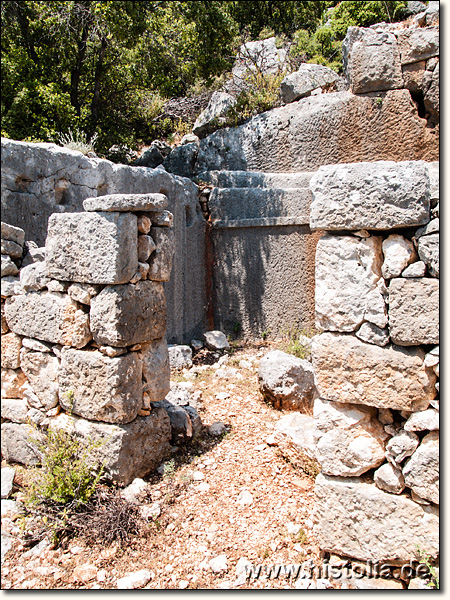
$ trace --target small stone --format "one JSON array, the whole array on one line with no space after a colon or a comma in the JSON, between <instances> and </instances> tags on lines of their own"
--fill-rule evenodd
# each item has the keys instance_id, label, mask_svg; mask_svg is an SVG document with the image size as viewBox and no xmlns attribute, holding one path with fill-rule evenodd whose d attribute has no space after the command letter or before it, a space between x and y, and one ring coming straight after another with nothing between
<instances>
[{"instance_id":1,"label":"small stone","mask_svg":"<svg viewBox=\"0 0 450 600\"><path fill-rule=\"evenodd\" d=\"M71 282L64 282L53 279L50 279L48 283L47 282L47 287L48 291L55 292L66 293L71 284Z\"/></svg>"},{"instance_id":2,"label":"small stone","mask_svg":"<svg viewBox=\"0 0 450 600\"><path fill-rule=\"evenodd\" d=\"M190 344L195 351L197 351L201 349L204 345L202 341L193 339Z\"/></svg>"},{"instance_id":3,"label":"small stone","mask_svg":"<svg viewBox=\"0 0 450 600\"><path fill-rule=\"evenodd\" d=\"M22 338L22 346L28 349L40 352L48 353L52 351L52 344L50 343L43 342L39 340L32 338Z\"/></svg>"},{"instance_id":4,"label":"small stone","mask_svg":"<svg viewBox=\"0 0 450 600\"><path fill-rule=\"evenodd\" d=\"M386 329L381 329L372 323L366 322L361 325L360 329L356 332L356 336L363 341L372 344L382 347L386 346L389 342L389 331Z\"/></svg>"},{"instance_id":5,"label":"small stone","mask_svg":"<svg viewBox=\"0 0 450 600\"><path fill-rule=\"evenodd\" d=\"M209 349L214 350L221 350L229 348L229 344L225 334L220 331L214 330L216 331L209 331L204 334L206 345Z\"/></svg>"},{"instance_id":6,"label":"small stone","mask_svg":"<svg viewBox=\"0 0 450 600\"><path fill-rule=\"evenodd\" d=\"M166 210L159 212L150 212L149 215L153 226L162 227L173 227L173 214Z\"/></svg>"},{"instance_id":7,"label":"small stone","mask_svg":"<svg viewBox=\"0 0 450 600\"><path fill-rule=\"evenodd\" d=\"M384 262L382 266L382 274L385 279L389 279L394 277L398 277L407 266L407 265L413 261L416 256L415 248L411 242L402 236L397 234L393 234L383 241L382 246L384 257Z\"/></svg>"},{"instance_id":8,"label":"small stone","mask_svg":"<svg viewBox=\"0 0 450 600\"><path fill-rule=\"evenodd\" d=\"M406 485L414 491L419 497L439 505L439 431L433 431L425 436L417 449L406 463L403 469L403 473Z\"/></svg>"},{"instance_id":9,"label":"small stone","mask_svg":"<svg viewBox=\"0 0 450 600\"><path fill-rule=\"evenodd\" d=\"M224 423L220 421L217 421L212 423L209 427L209 434L216 437L221 436L227 432L227 431L226 427Z\"/></svg>"},{"instance_id":10,"label":"small stone","mask_svg":"<svg viewBox=\"0 0 450 600\"><path fill-rule=\"evenodd\" d=\"M1 499L7 499L12 491L15 474L15 469L11 467L5 467L1 469Z\"/></svg>"},{"instance_id":11,"label":"small stone","mask_svg":"<svg viewBox=\"0 0 450 600\"><path fill-rule=\"evenodd\" d=\"M384 425L388 425L393 423L394 421L393 414L391 410L387 408L383 408L378 410L378 420Z\"/></svg>"},{"instance_id":12,"label":"small stone","mask_svg":"<svg viewBox=\"0 0 450 600\"><path fill-rule=\"evenodd\" d=\"M439 411L432 408L421 412L413 413L404 424L404 429L407 431L427 431L439 430Z\"/></svg>"},{"instance_id":13,"label":"small stone","mask_svg":"<svg viewBox=\"0 0 450 600\"><path fill-rule=\"evenodd\" d=\"M7 398L1 397L1 418L20 424L27 423L27 415L29 408L27 401L23 398Z\"/></svg>"},{"instance_id":14,"label":"small stone","mask_svg":"<svg viewBox=\"0 0 450 600\"><path fill-rule=\"evenodd\" d=\"M151 229L150 235L156 245L156 249L151 254L148 261L150 266L148 277L148 279L155 281L169 281L172 268L175 245L173 229L167 228L156 227Z\"/></svg>"},{"instance_id":15,"label":"small stone","mask_svg":"<svg viewBox=\"0 0 450 600\"><path fill-rule=\"evenodd\" d=\"M425 276L426 272L426 264L422 261L418 261L409 265L401 274L402 277L407 278L417 278Z\"/></svg>"},{"instance_id":16,"label":"small stone","mask_svg":"<svg viewBox=\"0 0 450 600\"><path fill-rule=\"evenodd\" d=\"M142 517L147 520L151 519L155 519L159 517L161 514L161 507L159 503L158 502L154 502L154 503L148 506L148 505L141 506L139 510Z\"/></svg>"},{"instance_id":17,"label":"small stone","mask_svg":"<svg viewBox=\"0 0 450 600\"><path fill-rule=\"evenodd\" d=\"M170 345L169 343L168 347L170 364L171 369L181 369L192 366L192 351L190 347L186 345Z\"/></svg>"},{"instance_id":18,"label":"small stone","mask_svg":"<svg viewBox=\"0 0 450 600\"><path fill-rule=\"evenodd\" d=\"M13 241L1 239L1 254L10 256L12 258L21 258L23 250L22 246Z\"/></svg>"},{"instance_id":19,"label":"small stone","mask_svg":"<svg viewBox=\"0 0 450 600\"><path fill-rule=\"evenodd\" d=\"M152 573L148 570L144 569L127 575L117 580L117 589L137 589L141 588L146 585L152 577Z\"/></svg>"},{"instance_id":20,"label":"small stone","mask_svg":"<svg viewBox=\"0 0 450 600\"><path fill-rule=\"evenodd\" d=\"M143 263L147 261L152 253L156 250L156 245L152 238L147 235L138 235L138 261Z\"/></svg>"},{"instance_id":21,"label":"small stone","mask_svg":"<svg viewBox=\"0 0 450 600\"><path fill-rule=\"evenodd\" d=\"M433 234L419 238L418 245L418 252L421 260L426 263L430 273L433 277L439 277L439 244L440 238L439 234Z\"/></svg>"},{"instance_id":22,"label":"small stone","mask_svg":"<svg viewBox=\"0 0 450 600\"><path fill-rule=\"evenodd\" d=\"M278 444L275 433L274 435L273 433L272 435L268 436L265 441L268 446L277 446Z\"/></svg>"},{"instance_id":23,"label":"small stone","mask_svg":"<svg viewBox=\"0 0 450 600\"><path fill-rule=\"evenodd\" d=\"M34 263L21 269L20 274L20 283L25 291L38 291L46 287L50 280L47 274L45 262L37 262L39 263Z\"/></svg>"},{"instance_id":24,"label":"small stone","mask_svg":"<svg viewBox=\"0 0 450 600\"><path fill-rule=\"evenodd\" d=\"M253 495L249 492L247 490L243 490L239 495L237 499L237 503L241 506L249 506L253 504L254 500Z\"/></svg>"},{"instance_id":25,"label":"small stone","mask_svg":"<svg viewBox=\"0 0 450 600\"><path fill-rule=\"evenodd\" d=\"M394 466L402 463L405 458L412 455L418 446L419 444L419 438L412 432L402 430L390 439L386 447L386 457Z\"/></svg>"},{"instance_id":26,"label":"small stone","mask_svg":"<svg viewBox=\"0 0 450 600\"><path fill-rule=\"evenodd\" d=\"M401 469L389 463L385 463L375 471L374 476L375 485L381 489L390 493L399 494L405 489L405 483Z\"/></svg>"},{"instance_id":27,"label":"small stone","mask_svg":"<svg viewBox=\"0 0 450 600\"><path fill-rule=\"evenodd\" d=\"M78 283L74 283L68 288L67 292L70 297L74 300L86 305L90 305L92 297L97 295L100 290L100 286L95 286L88 284Z\"/></svg>"},{"instance_id":28,"label":"small stone","mask_svg":"<svg viewBox=\"0 0 450 600\"><path fill-rule=\"evenodd\" d=\"M196 481L200 481L204 479L204 474L200 471L195 471L193 474L193 480Z\"/></svg>"},{"instance_id":29,"label":"small stone","mask_svg":"<svg viewBox=\"0 0 450 600\"><path fill-rule=\"evenodd\" d=\"M121 496L129 502L137 501L139 497L143 495L147 491L148 485L144 480L140 478L135 478L130 485L121 491Z\"/></svg>"},{"instance_id":30,"label":"small stone","mask_svg":"<svg viewBox=\"0 0 450 600\"><path fill-rule=\"evenodd\" d=\"M1 277L16 276L19 272L18 268L9 256L1 254Z\"/></svg>"},{"instance_id":31,"label":"small stone","mask_svg":"<svg viewBox=\"0 0 450 600\"><path fill-rule=\"evenodd\" d=\"M137 222L138 230L140 234L147 235L149 232L151 228L151 221L149 217L145 215L140 215Z\"/></svg>"},{"instance_id":32,"label":"small stone","mask_svg":"<svg viewBox=\"0 0 450 600\"><path fill-rule=\"evenodd\" d=\"M208 564L209 566L215 573L226 572L228 571L227 559L226 555L220 555L210 560Z\"/></svg>"},{"instance_id":33,"label":"small stone","mask_svg":"<svg viewBox=\"0 0 450 600\"><path fill-rule=\"evenodd\" d=\"M178 584L178 588L181 589L187 589L189 586L189 582L185 580L180 580Z\"/></svg>"},{"instance_id":34,"label":"small stone","mask_svg":"<svg viewBox=\"0 0 450 600\"><path fill-rule=\"evenodd\" d=\"M210 486L208 483L204 482L202 482L196 487L196 491L201 492L207 492L210 490Z\"/></svg>"},{"instance_id":35,"label":"small stone","mask_svg":"<svg viewBox=\"0 0 450 600\"><path fill-rule=\"evenodd\" d=\"M120 348L109 346L99 346L98 350L103 354L104 354L112 358L115 357L119 356L126 353L127 352L127 348Z\"/></svg>"},{"instance_id":36,"label":"small stone","mask_svg":"<svg viewBox=\"0 0 450 600\"><path fill-rule=\"evenodd\" d=\"M1 239L5 240L9 240L14 242L21 246L25 245L24 244L25 238L25 234L24 230L18 227L13 226L3 222L1 222Z\"/></svg>"},{"instance_id":37,"label":"small stone","mask_svg":"<svg viewBox=\"0 0 450 600\"><path fill-rule=\"evenodd\" d=\"M141 280L146 280L149 272L150 266L147 262L138 262L138 272L141 278Z\"/></svg>"},{"instance_id":38,"label":"small stone","mask_svg":"<svg viewBox=\"0 0 450 600\"><path fill-rule=\"evenodd\" d=\"M87 563L75 568L73 572L72 576L74 580L79 582L86 583L93 580L97 578L98 568L94 565Z\"/></svg>"},{"instance_id":39,"label":"small stone","mask_svg":"<svg viewBox=\"0 0 450 600\"><path fill-rule=\"evenodd\" d=\"M11 332L1 336L1 363L3 368L12 369L18 369L20 366L20 351L22 344L22 338Z\"/></svg>"}]
</instances>

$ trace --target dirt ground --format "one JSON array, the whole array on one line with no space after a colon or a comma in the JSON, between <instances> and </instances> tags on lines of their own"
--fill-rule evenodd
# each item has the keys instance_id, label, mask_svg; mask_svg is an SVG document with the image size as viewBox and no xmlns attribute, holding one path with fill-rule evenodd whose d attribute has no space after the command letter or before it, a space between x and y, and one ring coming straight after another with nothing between
<instances>
[{"instance_id":1,"label":"dirt ground","mask_svg":"<svg viewBox=\"0 0 450 600\"><path fill-rule=\"evenodd\" d=\"M312 529L314 473L309 465L304 467L270 437L275 433L275 424L284 414L265 403L258 387L257 367L260 357L273 348L267 342L259 344L235 345L229 354L228 363L218 371L208 355L191 371L172 373L172 381L191 381L202 394L202 408L198 410L204 425L200 439L174 452L164 475L154 474L144 479L149 483L144 504L159 502L161 509L160 517L149 520L147 531L124 547L113 545L106 548L100 539L97 546L87 546L81 539L73 539L64 547L48 549L35 556L25 555L29 548L23 546L19 532L20 519L3 519L2 528L13 535L13 548L6 556L2 569L2 589L117 589L117 580L135 571L148 569L152 576L144 589L295 589L295 580L281 576L277 578L262 575L257 578L239 579L236 568L239 559L246 559L254 566L286 565L303 563L312 559L317 566L322 562ZM214 572L209 564L210 560L222 555L226 556L226 570ZM208 426L222 420L227 431L219 437L210 436ZM18 469L14 491L21 491L19 483L26 484L26 471Z\"/></svg>"}]
</instances>

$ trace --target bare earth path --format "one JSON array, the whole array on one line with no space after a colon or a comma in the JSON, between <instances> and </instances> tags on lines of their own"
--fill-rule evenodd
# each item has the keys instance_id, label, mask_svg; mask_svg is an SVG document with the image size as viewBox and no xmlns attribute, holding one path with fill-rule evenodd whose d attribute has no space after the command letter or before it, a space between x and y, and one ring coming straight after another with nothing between
<instances>
[{"instance_id":1,"label":"bare earth path","mask_svg":"<svg viewBox=\"0 0 450 600\"><path fill-rule=\"evenodd\" d=\"M154 589L256 589L295 589L295 580L284 577L239 579L235 570L239 559L245 558L254 566L299 564L312 558L316 565L321 563L312 530L313 477L292 464L286 455L270 436L275 433L275 424L283 414L264 402L258 388L257 361L270 347L247 346L234 351L218 373L214 365L201 368L192 381L196 390L202 390L203 408L200 413L205 428L199 441L173 455L165 476L155 475L148 478L149 490L143 502L150 504L156 501L161 505L161 514L156 521L150 521L150 536L135 541L125 548L111 547L88 547L80 540L71 541L68 548L44 551L37 557L23 557L26 548L21 547L19 538L15 538L13 550L7 554L2 570L2 589L116 589L118 579L134 571L148 569L153 575L146 587ZM227 433L215 438L208 434L208 425L220 420L227 426ZM214 572L209 565L210 559L226 555L226 571ZM193 377L194 373L172 374L178 381ZM18 522L7 523L13 531Z\"/></svg>"}]
</instances>

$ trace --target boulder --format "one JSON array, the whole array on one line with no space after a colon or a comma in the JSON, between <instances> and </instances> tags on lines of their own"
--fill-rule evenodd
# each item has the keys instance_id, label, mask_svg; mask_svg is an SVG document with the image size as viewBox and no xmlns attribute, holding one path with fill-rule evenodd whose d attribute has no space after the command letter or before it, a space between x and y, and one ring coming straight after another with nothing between
<instances>
[{"instance_id":1,"label":"boulder","mask_svg":"<svg viewBox=\"0 0 450 600\"><path fill-rule=\"evenodd\" d=\"M389 289L389 329L392 342L402 346L413 346L421 344L439 344L439 281L435 279L422 278L414 279L397 278L392 280ZM426 236L425 240L433 236Z\"/></svg>"},{"instance_id":2,"label":"boulder","mask_svg":"<svg viewBox=\"0 0 450 600\"><path fill-rule=\"evenodd\" d=\"M79 304L71 299L67 294L40 291L21 295L13 296L7 299L5 306L6 319L11 330L17 334L57 344L72 346L79 348L84 347L92 338L89 326L89 316L81 308Z\"/></svg>"},{"instance_id":3,"label":"boulder","mask_svg":"<svg viewBox=\"0 0 450 600\"><path fill-rule=\"evenodd\" d=\"M41 436L35 428L28 424L19 424L6 422L1 424L1 453L3 458L9 462L15 462L29 466L37 465L40 461L40 456L35 441L39 441Z\"/></svg>"},{"instance_id":4,"label":"boulder","mask_svg":"<svg viewBox=\"0 0 450 600\"><path fill-rule=\"evenodd\" d=\"M25 233L23 229L8 224L2 221L1 224L1 240L8 240L13 242L17 244L22 247L23 247L25 240Z\"/></svg>"},{"instance_id":5,"label":"boulder","mask_svg":"<svg viewBox=\"0 0 450 600\"><path fill-rule=\"evenodd\" d=\"M132 352L118 357L110 358L97 351L86 351L66 348L62 351L61 365L59 377L59 401L62 407L69 412L91 420L122 424L129 423L135 419L142 404L142 365L136 353Z\"/></svg>"},{"instance_id":6,"label":"boulder","mask_svg":"<svg viewBox=\"0 0 450 600\"><path fill-rule=\"evenodd\" d=\"M171 147L165 142L158 140L156 140L151 143L149 147L144 148L140 156L133 162L133 166L139 166L151 168L154 168L163 163L165 158L169 155L171 151Z\"/></svg>"},{"instance_id":7,"label":"boulder","mask_svg":"<svg viewBox=\"0 0 450 600\"><path fill-rule=\"evenodd\" d=\"M174 243L174 234L172 229L165 227L152 227L150 234L157 248L152 252L148 261L150 266L148 278L153 281L169 281L172 268L173 258L175 246Z\"/></svg>"},{"instance_id":8,"label":"boulder","mask_svg":"<svg viewBox=\"0 0 450 600\"><path fill-rule=\"evenodd\" d=\"M260 360L258 373L260 390L266 400L273 404L275 408L280 409L298 410L302 408L311 407L316 394L314 379L314 372L310 362L278 350L270 352Z\"/></svg>"},{"instance_id":9,"label":"boulder","mask_svg":"<svg viewBox=\"0 0 450 600\"><path fill-rule=\"evenodd\" d=\"M146 194L115 194L105 195L89 198L83 201L84 210L90 212L134 212L156 210L164 210L168 205L168 199L164 194L154 193Z\"/></svg>"},{"instance_id":10,"label":"boulder","mask_svg":"<svg viewBox=\"0 0 450 600\"><path fill-rule=\"evenodd\" d=\"M192 177L194 173L194 169L199 150L199 147L197 143L188 143L174 148L164 161L163 166L169 172L182 177ZM215 120L211 122L210 118L203 111L195 123L197 123L203 118L207 122L203 123L205 130L214 126Z\"/></svg>"},{"instance_id":11,"label":"boulder","mask_svg":"<svg viewBox=\"0 0 450 600\"><path fill-rule=\"evenodd\" d=\"M400 227L410 227L424 224L429 221L430 201L430 184L428 170L424 163L411 161L396 163L389 161L367 163L330 165L321 167L313 176L310 184L312 196L310 225L312 229L347 230L369 229L374 230L387 230Z\"/></svg>"},{"instance_id":12,"label":"boulder","mask_svg":"<svg viewBox=\"0 0 450 600\"><path fill-rule=\"evenodd\" d=\"M439 276L439 233L434 234L418 238L418 251L420 259L428 266L431 276L438 278Z\"/></svg>"},{"instance_id":13,"label":"boulder","mask_svg":"<svg viewBox=\"0 0 450 600\"><path fill-rule=\"evenodd\" d=\"M325 235L319 239L316 249L316 271L315 275L316 287L315 294L316 326L321 329L336 331L354 331L362 324L369 304L374 304L376 300L368 295L373 291L378 297L378 303L384 308L384 301L377 289L377 284L380 278L382 258L381 248L382 238L372 236L366 239L360 239L350 236L339 236Z\"/></svg>"},{"instance_id":14,"label":"boulder","mask_svg":"<svg viewBox=\"0 0 450 600\"><path fill-rule=\"evenodd\" d=\"M313 417L296 412L292 412L282 417L276 424L277 431L289 437L292 441L299 449L307 454L310 458L315 459L317 442L320 435L317 429L315 421Z\"/></svg>"},{"instance_id":15,"label":"boulder","mask_svg":"<svg viewBox=\"0 0 450 600\"><path fill-rule=\"evenodd\" d=\"M173 369L180 369L187 368L192 366L192 350L189 346L183 345L169 345L168 347L170 366Z\"/></svg>"},{"instance_id":16,"label":"boulder","mask_svg":"<svg viewBox=\"0 0 450 600\"><path fill-rule=\"evenodd\" d=\"M225 334L220 331L215 330L209 331L204 333L203 336L205 340L206 346L211 350L223 350L229 348L229 344Z\"/></svg>"},{"instance_id":17,"label":"boulder","mask_svg":"<svg viewBox=\"0 0 450 600\"><path fill-rule=\"evenodd\" d=\"M380 347L362 342L355 337L330 333L324 333L313 338L312 349L312 361L318 390L320 397L331 401L365 405L398 410L417 411L426 409L435 396L436 392L434 386L436 379L431 369L426 369L423 363L425 353L420 348L401 348L394 346Z\"/></svg>"},{"instance_id":18,"label":"boulder","mask_svg":"<svg viewBox=\"0 0 450 600\"><path fill-rule=\"evenodd\" d=\"M315 515L318 521L316 532L317 542L322 550L364 561L370 560L382 563L404 564L417 558L417 545L434 560L439 554L439 515L435 507L419 505L404 495L396 495L382 491L373 484L367 483L359 478L334 478L321 474L316 478L315 489L316 498Z\"/></svg>"},{"instance_id":19,"label":"boulder","mask_svg":"<svg viewBox=\"0 0 450 600\"><path fill-rule=\"evenodd\" d=\"M374 481L378 488L390 493L399 494L405 489L405 483L401 469L391 463L387 462L377 469L374 474Z\"/></svg>"},{"instance_id":20,"label":"boulder","mask_svg":"<svg viewBox=\"0 0 450 600\"><path fill-rule=\"evenodd\" d=\"M355 94L389 90L403 87L403 82L400 56L395 36L391 33L375 31L373 29L357 28L352 27L350 32L351 40L349 40L349 32L344 42L347 51L346 74L350 83L351 91Z\"/></svg>"},{"instance_id":21,"label":"boulder","mask_svg":"<svg viewBox=\"0 0 450 600\"><path fill-rule=\"evenodd\" d=\"M414 246L411 242L402 236L397 234L391 234L383 241L382 245L384 260L382 267L382 274L385 279L389 279L400 276L403 270L417 257Z\"/></svg>"},{"instance_id":22,"label":"boulder","mask_svg":"<svg viewBox=\"0 0 450 600\"><path fill-rule=\"evenodd\" d=\"M18 369L20 366L20 350L22 346L22 338L14 333L11 332L1 335L1 364L4 369Z\"/></svg>"},{"instance_id":23,"label":"boulder","mask_svg":"<svg viewBox=\"0 0 450 600\"><path fill-rule=\"evenodd\" d=\"M293 102L309 95L314 90L318 88L327 88L340 79L340 77L333 70L321 65L302 63L298 70L286 76L281 83L281 98L283 103L287 104Z\"/></svg>"},{"instance_id":24,"label":"boulder","mask_svg":"<svg viewBox=\"0 0 450 600\"><path fill-rule=\"evenodd\" d=\"M417 449L406 463L403 469L403 473L406 485L419 496L424 499L439 505L439 432L434 431L425 436Z\"/></svg>"},{"instance_id":25,"label":"boulder","mask_svg":"<svg viewBox=\"0 0 450 600\"><path fill-rule=\"evenodd\" d=\"M141 281L135 284L107 286L91 300L90 321L93 338L99 344L121 347L130 346L160 338L165 333L166 323L166 302L163 288L160 283L152 281Z\"/></svg>"},{"instance_id":26,"label":"boulder","mask_svg":"<svg viewBox=\"0 0 450 600\"><path fill-rule=\"evenodd\" d=\"M58 379L60 375L60 362L58 358L50 353L37 352L24 348L21 351L20 365L32 388L34 393L38 398L42 407L47 411L58 405Z\"/></svg>"},{"instance_id":27,"label":"boulder","mask_svg":"<svg viewBox=\"0 0 450 600\"><path fill-rule=\"evenodd\" d=\"M170 452L171 427L169 418L165 410L158 408L151 412L149 416L136 418L131 423L122 425L101 423L63 414L51 419L49 426L52 430L64 430L74 434L81 440L87 442L101 442L98 447L92 450L92 456L104 464L104 478L120 485L127 485L137 477L141 478L153 471L167 456Z\"/></svg>"},{"instance_id":28,"label":"boulder","mask_svg":"<svg viewBox=\"0 0 450 600\"><path fill-rule=\"evenodd\" d=\"M165 338L162 338L147 344L143 344L138 354L142 362L142 372L144 383L143 391L145 392L150 402L162 401L167 395L170 390L170 368L168 348Z\"/></svg>"},{"instance_id":29,"label":"boulder","mask_svg":"<svg viewBox=\"0 0 450 600\"><path fill-rule=\"evenodd\" d=\"M134 275L138 267L137 248L137 216L131 213L109 212L88 213L73 213L53 214L48 221L48 235L46 243L46 253L47 275L58 280L103 284L127 283Z\"/></svg>"},{"instance_id":30,"label":"boulder","mask_svg":"<svg viewBox=\"0 0 450 600\"><path fill-rule=\"evenodd\" d=\"M396 32L398 47L400 52L401 62L402 65L413 63L430 58L435 56L439 56L439 27L424 27L422 28L407 28L401 29Z\"/></svg>"},{"instance_id":31,"label":"boulder","mask_svg":"<svg viewBox=\"0 0 450 600\"><path fill-rule=\"evenodd\" d=\"M226 121L226 116L228 112L236 103L236 97L226 92L216 91L213 94L206 109L202 112L196 120L193 127L193 133L201 139L211 133ZM197 148L197 155L198 153L198 145Z\"/></svg>"}]
</instances>

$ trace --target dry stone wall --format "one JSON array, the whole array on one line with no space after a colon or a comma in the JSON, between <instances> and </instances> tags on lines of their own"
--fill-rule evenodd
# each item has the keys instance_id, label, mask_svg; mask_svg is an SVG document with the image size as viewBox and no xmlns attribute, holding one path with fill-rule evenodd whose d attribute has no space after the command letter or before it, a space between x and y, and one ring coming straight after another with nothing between
<instances>
[{"instance_id":1,"label":"dry stone wall","mask_svg":"<svg viewBox=\"0 0 450 600\"><path fill-rule=\"evenodd\" d=\"M170 276L174 247L172 227L174 217L166 209L168 201L165 195L158 194L118 194L89 198L84 201L85 212L54 214L50 217L44 260L23 267L19 274L19 248L23 247L25 235L22 229L2 223L2 443L2 455L7 460L33 465L39 459L29 439L39 435L40 428L63 429L74 432L83 439L100 440L101 444L97 451L104 462L106 476L122 485L153 470L169 452L172 430L169 415L162 403L169 391L170 369L166 333L167 311L163 284Z\"/></svg>"},{"instance_id":2,"label":"dry stone wall","mask_svg":"<svg viewBox=\"0 0 450 600\"><path fill-rule=\"evenodd\" d=\"M396 565L418 559L417 548L434 558L438 557L439 465L439 179L438 162L374 162L321 167L311 178L311 229L322 229L316 252L316 325L322 332L312 340L312 359L319 397L313 405L318 438L316 454L322 470L316 481L316 527L319 544L323 550L362 561L377 560Z\"/></svg>"}]
</instances>

